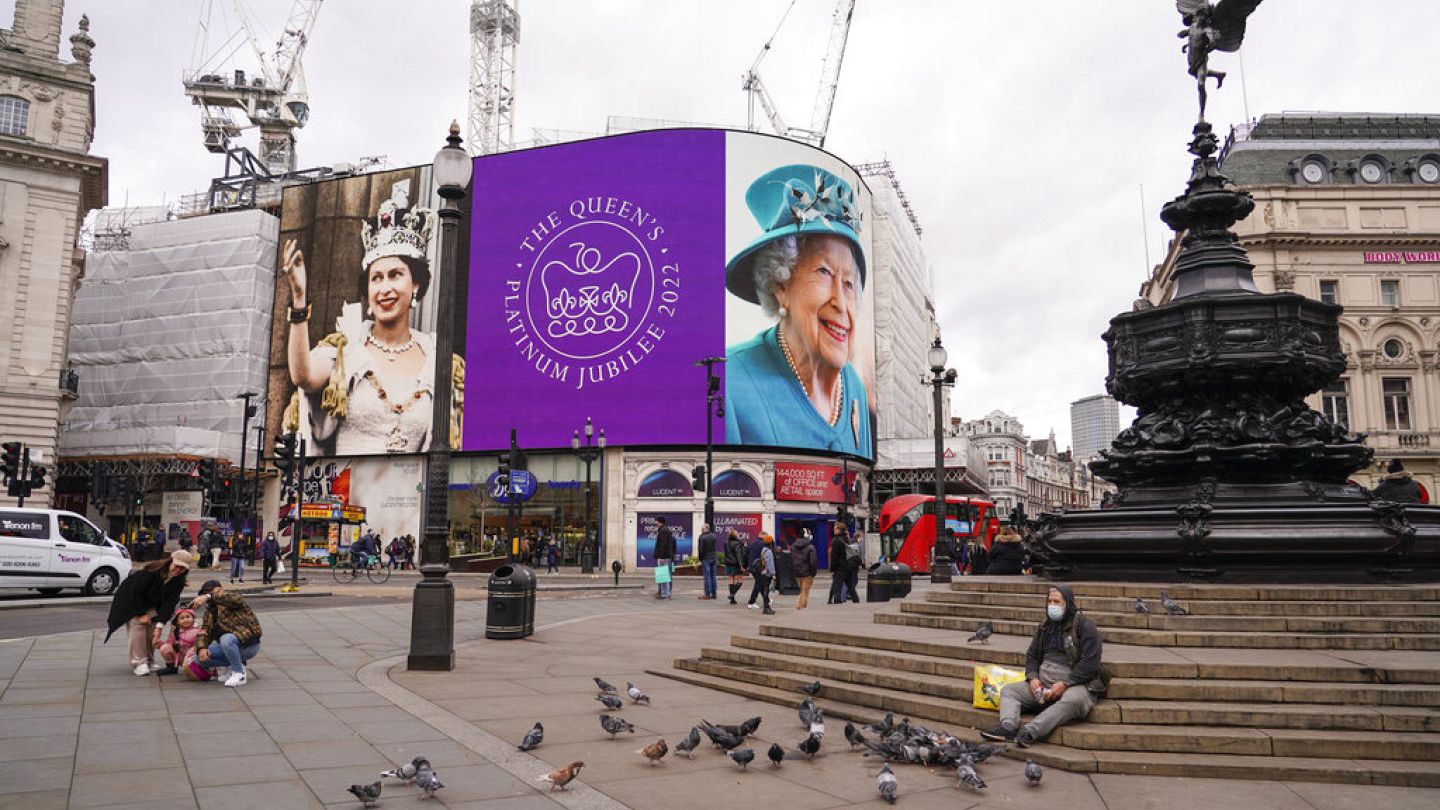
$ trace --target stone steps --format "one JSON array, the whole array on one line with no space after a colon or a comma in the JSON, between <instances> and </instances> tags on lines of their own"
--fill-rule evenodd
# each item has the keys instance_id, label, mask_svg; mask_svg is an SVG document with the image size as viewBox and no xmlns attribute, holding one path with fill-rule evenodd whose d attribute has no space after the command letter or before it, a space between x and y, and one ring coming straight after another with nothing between
<instances>
[{"instance_id":1,"label":"stone steps","mask_svg":"<svg viewBox=\"0 0 1440 810\"><path fill-rule=\"evenodd\" d=\"M1403 600L1399 601L1317 601L1301 598L1293 600L1269 600L1215 599L1191 600L1185 605L1193 616L1272 616L1325 617L1353 616L1367 618L1395 616L1440 616L1440 601ZM1034 607L1042 601L1036 598L1038 593L1002 593L965 589L959 584L952 586L953 590L938 590L925 592L926 601L950 604L981 604L993 607ZM1085 596L1083 606L1087 612L1109 612L1133 615L1134 597L1115 597ZM1155 614L1163 614L1158 598L1146 595L1146 603Z\"/></svg>"},{"instance_id":2,"label":"stone steps","mask_svg":"<svg viewBox=\"0 0 1440 810\"><path fill-rule=\"evenodd\" d=\"M1188 647L1260 649L1369 650L1440 650L1440 634L1399 634L1262 632L1148 630L1101 626L1106 642L1155 647ZM996 634L1030 637L1036 622L998 620L977 616L931 615L925 611L938 606L920 602L902 602L900 613L877 613L875 623L943 629L971 633L984 621L992 621Z\"/></svg>"},{"instance_id":3,"label":"stone steps","mask_svg":"<svg viewBox=\"0 0 1440 810\"><path fill-rule=\"evenodd\" d=\"M1430 709L1440 708L1440 686L1405 684L1379 685L1281 682L1261 680L1215 680L1148 678L1116 678L1111 682L1108 697L1117 700L1198 700L1214 702L1234 702L1305 704L1337 704L1367 706L1388 706Z\"/></svg>"},{"instance_id":4,"label":"stone steps","mask_svg":"<svg viewBox=\"0 0 1440 810\"><path fill-rule=\"evenodd\" d=\"M1422 787L1440 787L1440 770L1432 760L1367 759L1279 755L1257 755L1103 749L1088 750L1047 742L1026 749L1010 748L1004 755L1021 759L1033 759L1041 765L1075 772L1323 782ZM795 692L736 681L683 668L682 659L670 670L649 670L651 674L693 685L775 704L798 707L799 695ZM859 725L877 722L884 711L848 705L824 696L829 693L828 688L816 702L830 718L852 721ZM939 718L917 713L910 716L918 722L945 727ZM954 726L945 728L963 738L975 740L979 735Z\"/></svg>"},{"instance_id":5,"label":"stone steps","mask_svg":"<svg viewBox=\"0 0 1440 810\"><path fill-rule=\"evenodd\" d=\"M1080 602L1092 597L1133 599L1139 596L1159 607L1159 590L1167 590L1173 598L1189 608L1188 600L1256 601L1273 602L1314 601L1317 595L1323 595L1325 602L1357 602L1362 603L1411 601L1431 603L1440 602L1440 587L1432 585L1407 585L1401 584L1381 586L1359 585L1239 585L1185 584L1164 585L1109 582L1067 582ZM950 584L950 590L1007 594L1031 594L1042 595L1048 591L1049 583L1025 577L962 577Z\"/></svg>"},{"instance_id":6,"label":"stone steps","mask_svg":"<svg viewBox=\"0 0 1440 810\"><path fill-rule=\"evenodd\" d=\"M1093 610L1087 600L1085 614L1103 630L1114 628L1172 631L1227 631L1281 633L1326 633L1349 634L1372 633L1440 634L1440 617L1385 617L1381 618L1350 616L1317 617L1307 616L1230 615L1226 616L1202 615L1176 616ZM902 611L933 615L976 617L983 615L986 619L1018 621L1033 626L1045 618L1043 605L1032 597L1028 606L991 606L947 602L936 599L948 593L927 593L923 601L902 602Z\"/></svg>"}]
</instances>

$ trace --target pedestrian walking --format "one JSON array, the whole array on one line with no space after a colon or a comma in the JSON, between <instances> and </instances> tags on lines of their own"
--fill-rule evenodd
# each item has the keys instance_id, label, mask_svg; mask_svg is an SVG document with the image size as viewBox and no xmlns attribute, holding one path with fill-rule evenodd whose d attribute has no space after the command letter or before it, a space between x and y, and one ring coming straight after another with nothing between
<instances>
[{"instance_id":1,"label":"pedestrian walking","mask_svg":"<svg viewBox=\"0 0 1440 810\"><path fill-rule=\"evenodd\" d=\"M224 682L225 687L243 687L247 682L245 663L259 653L262 630L254 613L241 594L227 591L219 581L212 579L203 584L198 595L190 604L192 611L202 606L206 609L201 631L197 639L198 661L203 668L213 670L223 665L229 667L229 674Z\"/></svg>"},{"instance_id":2,"label":"pedestrian walking","mask_svg":"<svg viewBox=\"0 0 1440 810\"><path fill-rule=\"evenodd\" d=\"M845 528L843 546L845 558L845 591L844 598L853 603L859 603L858 588L858 582L859 572L864 565L862 548L859 537L850 535L848 528Z\"/></svg>"},{"instance_id":3,"label":"pedestrian walking","mask_svg":"<svg viewBox=\"0 0 1440 810\"><path fill-rule=\"evenodd\" d=\"M847 575L844 544L846 531L844 525L837 525L830 541L828 563L832 576L831 583L827 600L827 604L840 604L846 601L845 596L847 581Z\"/></svg>"},{"instance_id":4,"label":"pedestrian walking","mask_svg":"<svg viewBox=\"0 0 1440 810\"><path fill-rule=\"evenodd\" d=\"M717 599L718 591L716 571L717 561L717 539L712 531L712 527L708 524L702 524L702 530L698 540L698 555L701 563L703 583L703 594L698 598L709 600Z\"/></svg>"},{"instance_id":5,"label":"pedestrian walking","mask_svg":"<svg viewBox=\"0 0 1440 810\"><path fill-rule=\"evenodd\" d=\"M792 571L798 583L800 590L795 607L799 610L807 607L809 594L818 568L818 556L813 544L813 538L809 530L802 530L802 534L795 542L791 550L792 560Z\"/></svg>"},{"instance_id":6,"label":"pedestrian walking","mask_svg":"<svg viewBox=\"0 0 1440 810\"><path fill-rule=\"evenodd\" d=\"M676 544L672 533L668 526L664 516L658 516L656 520L658 525L654 549L655 563L657 567L663 565L670 569L670 575L672 580L674 569L673 561L676 551ZM664 599L670 599L673 587L673 581L658 583L658 591L655 598Z\"/></svg>"},{"instance_id":7,"label":"pedestrian walking","mask_svg":"<svg viewBox=\"0 0 1440 810\"><path fill-rule=\"evenodd\" d=\"M740 540L737 532L732 529L727 534L725 545L724 560L728 582L729 604L737 604L736 595L743 586L744 576L745 546Z\"/></svg>"},{"instance_id":8,"label":"pedestrian walking","mask_svg":"<svg viewBox=\"0 0 1440 810\"><path fill-rule=\"evenodd\" d=\"M210 568L220 569L220 560L225 544L225 539L213 524L210 529L211 534L210 551Z\"/></svg>"},{"instance_id":9,"label":"pedestrian walking","mask_svg":"<svg viewBox=\"0 0 1440 810\"><path fill-rule=\"evenodd\" d=\"M407 534L405 538L405 546L402 564L402 569L414 568L414 559L416 544L415 538L411 535Z\"/></svg>"},{"instance_id":10,"label":"pedestrian walking","mask_svg":"<svg viewBox=\"0 0 1440 810\"><path fill-rule=\"evenodd\" d=\"M772 536L763 532L760 537L761 547L760 557L752 567L755 583L746 607L753 609L757 608L756 599L760 597L763 601L763 614L774 616L775 612L771 607L769 589L776 573L775 560L773 548L774 540Z\"/></svg>"},{"instance_id":11,"label":"pedestrian walking","mask_svg":"<svg viewBox=\"0 0 1440 810\"><path fill-rule=\"evenodd\" d=\"M188 527L182 525L179 530L177 541L178 547L182 550L190 551L193 545L193 542Z\"/></svg>"},{"instance_id":12,"label":"pedestrian walking","mask_svg":"<svg viewBox=\"0 0 1440 810\"><path fill-rule=\"evenodd\" d=\"M230 546L230 582L244 582L245 559L247 555L246 548L246 541L244 535L232 535Z\"/></svg>"},{"instance_id":13,"label":"pedestrian walking","mask_svg":"<svg viewBox=\"0 0 1440 810\"><path fill-rule=\"evenodd\" d=\"M165 555L165 549L167 541L167 534L164 528L157 528L152 537L152 551L151 555L153 559L159 559Z\"/></svg>"},{"instance_id":14,"label":"pedestrian walking","mask_svg":"<svg viewBox=\"0 0 1440 810\"><path fill-rule=\"evenodd\" d=\"M278 565L280 554L280 548L274 532L267 532L265 539L261 543L259 551L262 562L262 583L271 584Z\"/></svg>"},{"instance_id":15,"label":"pedestrian walking","mask_svg":"<svg viewBox=\"0 0 1440 810\"><path fill-rule=\"evenodd\" d=\"M170 620L176 608L193 560L189 552L177 550L168 557L147 563L131 573L116 590L108 613L106 643L120 626L126 626L129 637L129 662L136 675L143 676L155 670L153 658L155 650L153 628Z\"/></svg>"},{"instance_id":16,"label":"pedestrian walking","mask_svg":"<svg viewBox=\"0 0 1440 810\"><path fill-rule=\"evenodd\" d=\"M547 544L545 554L546 552L547 573L559 573L558 565L559 559L559 547L555 538L551 537Z\"/></svg>"}]
</instances>

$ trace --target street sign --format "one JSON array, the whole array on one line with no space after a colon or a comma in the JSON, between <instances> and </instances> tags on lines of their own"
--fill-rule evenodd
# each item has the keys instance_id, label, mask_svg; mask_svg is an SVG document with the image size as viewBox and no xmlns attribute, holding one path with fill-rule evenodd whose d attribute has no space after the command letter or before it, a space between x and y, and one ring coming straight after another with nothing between
<instances>
[{"instance_id":1,"label":"street sign","mask_svg":"<svg viewBox=\"0 0 1440 810\"><path fill-rule=\"evenodd\" d=\"M532 498L538 490L538 481L532 474L525 470L511 470L509 474L510 494L516 502L525 502ZM491 498L497 502L502 503L507 503L506 491L497 481L500 475L498 470L487 478L486 486Z\"/></svg>"}]
</instances>

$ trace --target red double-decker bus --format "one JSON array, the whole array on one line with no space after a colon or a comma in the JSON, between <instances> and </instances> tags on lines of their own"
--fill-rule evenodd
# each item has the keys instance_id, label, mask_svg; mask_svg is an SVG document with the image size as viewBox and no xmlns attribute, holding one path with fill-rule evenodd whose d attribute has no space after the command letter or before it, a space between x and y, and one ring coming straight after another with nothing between
<instances>
[{"instance_id":1,"label":"red double-decker bus","mask_svg":"<svg viewBox=\"0 0 1440 810\"><path fill-rule=\"evenodd\" d=\"M931 556L935 541L935 497L930 495L910 494L893 497L881 507L878 528L881 536L882 554L889 560L907 565L916 573L929 573ZM947 496L945 504L946 527L953 532L956 547L970 539L978 539L988 549L999 530L999 521L995 514L993 502L967 496Z\"/></svg>"}]
</instances>

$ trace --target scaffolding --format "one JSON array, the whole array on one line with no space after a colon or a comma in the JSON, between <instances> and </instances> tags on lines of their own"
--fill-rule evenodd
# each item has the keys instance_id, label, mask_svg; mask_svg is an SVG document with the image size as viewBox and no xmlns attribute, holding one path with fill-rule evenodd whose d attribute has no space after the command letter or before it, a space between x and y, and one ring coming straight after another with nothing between
<instances>
[{"instance_id":1,"label":"scaffolding","mask_svg":"<svg viewBox=\"0 0 1440 810\"><path fill-rule=\"evenodd\" d=\"M901 206L912 226L917 236L923 235L923 230L913 209L895 174L892 164L887 159L874 162L859 164L854 167L859 175L863 177L881 177L888 180Z\"/></svg>"},{"instance_id":2,"label":"scaffolding","mask_svg":"<svg viewBox=\"0 0 1440 810\"><path fill-rule=\"evenodd\" d=\"M518 0L473 0L470 13L471 53L468 122L468 147L472 155L492 154L512 150L515 146L515 127L514 120L516 63L520 29Z\"/></svg>"}]
</instances>

